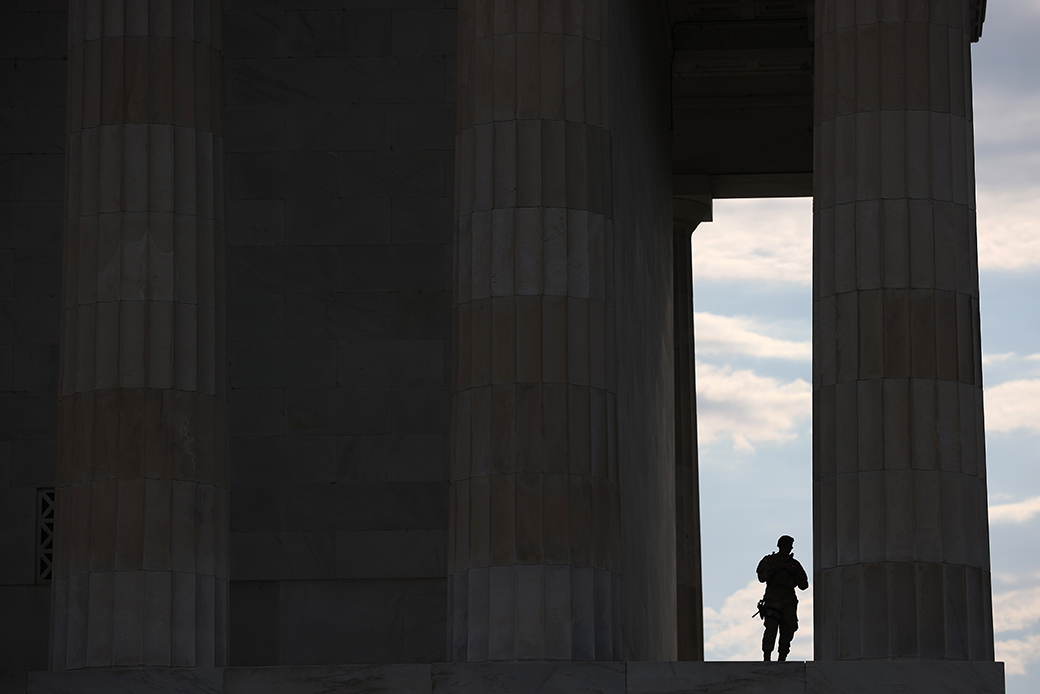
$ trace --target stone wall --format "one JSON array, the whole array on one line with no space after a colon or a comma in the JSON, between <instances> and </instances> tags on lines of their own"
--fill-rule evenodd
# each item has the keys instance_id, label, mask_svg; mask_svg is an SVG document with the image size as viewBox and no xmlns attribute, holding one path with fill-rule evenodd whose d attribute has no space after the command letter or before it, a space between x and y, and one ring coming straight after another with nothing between
<instances>
[{"instance_id":1,"label":"stone wall","mask_svg":"<svg viewBox=\"0 0 1040 694\"><path fill-rule=\"evenodd\" d=\"M50 585L36 578L37 490L54 486L59 325L59 302L64 180L64 148L67 2L60 0L23 0L4 3L0 13L0 670L47 668Z\"/></svg>"},{"instance_id":2,"label":"stone wall","mask_svg":"<svg viewBox=\"0 0 1040 694\"><path fill-rule=\"evenodd\" d=\"M673 326L671 169L668 83L670 51L663 4L611 0L611 123L614 134L613 151L618 393L618 427L622 531L624 660L676 660L676 590Z\"/></svg>"},{"instance_id":3,"label":"stone wall","mask_svg":"<svg viewBox=\"0 0 1040 694\"><path fill-rule=\"evenodd\" d=\"M454 127L456 13L449 0L419 0L407 3L225 0L225 85L230 306L231 518L230 663L244 665L437 661L445 658L447 485L446 464L449 417L450 297Z\"/></svg>"}]
</instances>

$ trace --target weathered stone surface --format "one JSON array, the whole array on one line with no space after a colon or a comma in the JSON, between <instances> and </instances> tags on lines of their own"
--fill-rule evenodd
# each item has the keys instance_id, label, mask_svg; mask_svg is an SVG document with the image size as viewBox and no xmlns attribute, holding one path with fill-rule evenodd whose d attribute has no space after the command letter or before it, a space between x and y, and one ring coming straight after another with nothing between
<instances>
[{"instance_id":1,"label":"weathered stone surface","mask_svg":"<svg viewBox=\"0 0 1040 694\"><path fill-rule=\"evenodd\" d=\"M314 664L340 661L347 652L359 662L372 662L384 659L389 652L397 655L400 662L436 662L443 656L446 614L440 596L444 595L445 579L422 579L305 581L283 583L281 595L280 638L280 657L284 664ZM382 629L360 629L357 625L384 624Z\"/></svg>"},{"instance_id":2,"label":"weathered stone surface","mask_svg":"<svg viewBox=\"0 0 1040 694\"><path fill-rule=\"evenodd\" d=\"M467 664L433 665L433 691L438 694L459 694L463 692L478 691L500 694L519 694L581 692L604 694L623 694L626 690L626 666L622 663L473 663Z\"/></svg>"},{"instance_id":3,"label":"weathered stone surface","mask_svg":"<svg viewBox=\"0 0 1040 694\"><path fill-rule=\"evenodd\" d=\"M187 668L167 668L151 667L136 669L115 669L56 672L28 672L26 694L105 694L115 691L128 691L152 694L220 694L224 689L224 668L203 667Z\"/></svg>"},{"instance_id":4,"label":"weathered stone surface","mask_svg":"<svg viewBox=\"0 0 1040 694\"><path fill-rule=\"evenodd\" d=\"M430 694L432 685L431 666L427 664L414 665L289 667L267 669L229 668L225 676L225 694L327 694L363 694L379 692L392 692L396 694Z\"/></svg>"}]
</instances>

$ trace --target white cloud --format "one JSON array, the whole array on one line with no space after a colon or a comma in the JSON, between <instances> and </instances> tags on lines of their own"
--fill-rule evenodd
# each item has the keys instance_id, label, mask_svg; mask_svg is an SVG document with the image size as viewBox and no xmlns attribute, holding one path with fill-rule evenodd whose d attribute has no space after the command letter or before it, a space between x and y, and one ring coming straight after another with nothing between
<instances>
[{"instance_id":1,"label":"white cloud","mask_svg":"<svg viewBox=\"0 0 1040 694\"><path fill-rule=\"evenodd\" d=\"M811 360L812 350L810 341L799 342L775 338L764 334L766 327L749 318L724 316L705 312L696 312L694 320L697 354L738 354L758 357L803 360Z\"/></svg>"},{"instance_id":2,"label":"white cloud","mask_svg":"<svg viewBox=\"0 0 1040 694\"><path fill-rule=\"evenodd\" d=\"M1017 271L1040 268L1040 186L996 190L980 187L977 194L978 249L980 270ZM1040 117L1036 127L1040 130ZM1040 110L1040 97L1037 101Z\"/></svg>"},{"instance_id":3,"label":"white cloud","mask_svg":"<svg viewBox=\"0 0 1040 694\"><path fill-rule=\"evenodd\" d=\"M994 631L998 634L1004 632L1025 630L1040 622L1040 584L1033 587L993 594Z\"/></svg>"},{"instance_id":4,"label":"white cloud","mask_svg":"<svg viewBox=\"0 0 1040 694\"><path fill-rule=\"evenodd\" d=\"M812 279L812 198L789 199L717 200L713 202L714 223L701 224L693 235L694 272L696 279L722 281L730 280L775 281L810 286Z\"/></svg>"},{"instance_id":5,"label":"white cloud","mask_svg":"<svg viewBox=\"0 0 1040 694\"><path fill-rule=\"evenodd\" d=\"M800 378L786 383L774 378L760 376L749 370L734 370L728 366L717 366L697 361L696 369L698 438L701 443L710 443L727 438L732 439L734 451L753 452L755 443L788 441L796 438L795 428L800 421L811 416L811 385Z\"/></svg>"},{"instance_id":6,"label":"white cloud","mask_svg":"<svg viewBox=\"0 0 1040 694\"><path fill-rule=\"evenodd\" d=\"M1004 662L1006 675L1027 675L1026 665L1040 662L1040 634L1031 634L1022 639L996 640L995 645L995 660Z\"/></svg>"},{"instance_id":7,"label":"white cloud","mask_svg":"<svg viewBox=\"0 0 1040 694\"><path fill-rule=\"evenodd\" d=\"M989 517L992 524L1020 523L1027 522L1040 513L1040 496L1022 501L989 506ZM1040 592L1037 599L1040 600ZM1040 601L1037 606L1040 607Z\"/></svg>"},{"instance_id":8,"label":"white cloud","mask_svg":"<svg viewBox=\"0 0 1040 694\"><path fill-rule=\"evenodd\" d=\"M758 661L762 659L761 643L763 632L763 623L759 617L751 618L757 609L757 602L762 597L764 586L753 579L747 585L726 598L721 608L717 610L704 606L705 660L749 660ZM799 628L795 635L789 656L789 660L812 660L813 620L812 585L808 590L799 593L800 600L798 612Z\"/></svg>"},{"instance_id":9,"label":"white cloud","mask_svg":"<svg viewBox=\"0 0 1040 694\"><path fill-rule=\"evenodd\" d=\"M982 362L984 366L1007 361L1014 359L1018 356L1013 352L1008 352L1006 353L989 354L983 353Z\"/></svg>"},{"instance_id":10,"label":"white cloud","mask_svg":"<svg viewBox=\"0 0 1040 694\"><path fill-rule=\"evenodd\" d=\"M1019 379L1007 381L986 389L985 402L986 431L1007 432L1017 429L1026 429L1040 434L1040 379Z\"/></svg>"}]
</instances>

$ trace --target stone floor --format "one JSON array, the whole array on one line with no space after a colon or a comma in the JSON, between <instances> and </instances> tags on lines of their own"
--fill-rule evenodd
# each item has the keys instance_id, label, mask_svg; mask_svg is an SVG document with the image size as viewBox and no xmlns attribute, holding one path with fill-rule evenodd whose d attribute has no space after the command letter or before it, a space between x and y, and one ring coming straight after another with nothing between
<instances>
[{"instance_id":1,"label":"stone floor","mask_svg":"<svg viewBox=\"0 0 1040 694\"><path fill-rule=\"evenodd\" d=\"M55 672L0 673L0 694L141 694L452 694L466 692L485 694L558 694L568 693L637 694L870 694L1004 694L1004 663L936 661L922 662L854 662L794 662L779 664L744 662L521 663L364 665L239 668L137 669Z\"/></svg>"}]
</instances>

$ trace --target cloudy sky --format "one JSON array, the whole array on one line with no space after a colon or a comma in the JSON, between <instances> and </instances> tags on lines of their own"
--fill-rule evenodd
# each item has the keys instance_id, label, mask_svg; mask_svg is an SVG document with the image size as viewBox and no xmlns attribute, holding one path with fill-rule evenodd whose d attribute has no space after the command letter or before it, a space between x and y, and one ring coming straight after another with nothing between
<instances>
[{"instance_id":1,"label":"cloudy sky","mask_svg":"<svg viewBox=\"0 0 1040 694\"><path fill-rule=\"evenodd\" d=\"M756 563L784 532L796 537L795 554L811 573L811 200L715 201L714 222L702 225L694 234L694 256L699 424L704 557L706 659L759 659L760 621L750 619L762 590L753 577ZM994 603L997 659L1006 662L1008 694L1032 693L1040 676L1040 41L1040 0L989 0L983 38L973 49L981 300ZM791 658L812 658L811 593L806 592Z\"/></svg>"}]
</instances>

